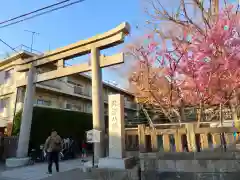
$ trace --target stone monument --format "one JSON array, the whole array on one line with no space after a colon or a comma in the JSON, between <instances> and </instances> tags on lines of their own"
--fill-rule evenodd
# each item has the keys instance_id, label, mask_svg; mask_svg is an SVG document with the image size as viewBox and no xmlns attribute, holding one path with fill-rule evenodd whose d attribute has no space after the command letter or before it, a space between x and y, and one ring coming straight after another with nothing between
<instances>
[{"instance_id":1,"label":"stone monument","mask_svg":"<svg viewBox=\"0 0 240 180\"><path fill-rule=\"evenodd\" d=\"M99 159L98 167L101 168L122 169L127 169L132 167L135 165L134 158L132 157L126 157L125 154L125 135L124 114L124 99L123 95L117 94L113 94L115 95L109 95L108 101L109 115L109 157Z\"/></svg>"}]
</instances>

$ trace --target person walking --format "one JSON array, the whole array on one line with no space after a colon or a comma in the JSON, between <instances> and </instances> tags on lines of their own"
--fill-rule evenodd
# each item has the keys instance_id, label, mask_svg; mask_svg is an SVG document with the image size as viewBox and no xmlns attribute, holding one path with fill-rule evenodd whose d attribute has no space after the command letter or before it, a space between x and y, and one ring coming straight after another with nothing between
<instances>
[{"instance_id":1,"label":"person walking","mask_svg":"<svg viewBox=\"0 0 240 180\"><path fill-rule=\"evenodd\" d=\"M83 139L81 147L82 149L82 158L86 158L87 156L87 146L84 140Z\"/></svg>"},{"instance_id":2,"label":"person walking","mask_svg":"<svg viewBox=\"0 0 240 180\"><path fill-rule=\"evenodd\" d=\"M51 174L52 174L52 165L54 161L56 167L56 171L59 172L59 153L61 152L62 148L62 140L60 136L58 135L57 131L53 130L52 130L51 135L47 138L44 148L46 153L47 151L48 161L48 173Z\"/></svg>"}]
</instances>

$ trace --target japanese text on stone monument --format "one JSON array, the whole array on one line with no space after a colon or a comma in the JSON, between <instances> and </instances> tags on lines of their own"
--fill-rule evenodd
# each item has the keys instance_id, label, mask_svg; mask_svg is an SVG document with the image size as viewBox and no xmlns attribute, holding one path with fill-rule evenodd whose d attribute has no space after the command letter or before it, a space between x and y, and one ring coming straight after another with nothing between
<instances>
[{"instance_id":1,"label":"japanese text on stone monument","mask_svg":"<svg viewBox=\"0 0 240 180\"><path fill-rule=\"evenodd\" d=\"M118 105L116 100L114 100L112 101L111 110L111 123L113 126L117 126L117 121L118 121L117 117Z\"/></svg>"}]
</instances>

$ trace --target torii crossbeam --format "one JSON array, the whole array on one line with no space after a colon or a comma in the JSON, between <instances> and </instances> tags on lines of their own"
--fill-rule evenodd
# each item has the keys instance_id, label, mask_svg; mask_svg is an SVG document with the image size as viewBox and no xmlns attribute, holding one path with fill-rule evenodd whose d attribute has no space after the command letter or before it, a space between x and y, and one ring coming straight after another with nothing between
<instances>
[{"instance_id":1,"label":"torii crossbeam","mask_svg":"<svg viewBox=\"0 0 240 180\"><path fill-rule=\"evenodd\" d=\"M32 65L37 68L45 65L51 63L56 63L58 68L56 70L36 75L34 83L46 81L83 72L91 71L91 65L88 63L81 64L69 67L64 67L64 61L76 57L90 53L92 48L96 48L100 50L115 46L124 42L125 35L129 33L129 27L128 23L123 23L111 30L100 35L97 35L88 39L79 41L73 44L63 47L42 55L27 59L19 61L17 71L21 72L28 71ZM100 56L100 66L101 68L123 63L124 61L123 53L119 53L112 56ZM26 85L27 81L28 80L24 79L17 82L18 87Z\"/></svg>"},{"instance_id":2,"label":"torii crossbeam","mask_svg":"<svg viewBox=\"0 0 240 180\"><path fill-rule=\"evenodd\" d=\"M125 62L123 53L115 54L111 56L104 56L100 55L100 50L115 46L124 42L126 34L129 34L130 28L129 23L123 23L111 30L102 34L80 41L44 54L43 55L23 60L19 60L18 64L17 71L22 72L28 71L28 75L27 78L20 79L17 83L17 88L26 85L26 90L20 132L17 153L17 158L19 159L27 157L32 119L32 115L35 90L35 84L41 82L59 78L83 72L92 71L92 100L93 122L93 128L101 131L101 143L94 143L94 153L95 159L97 159L104 156L103 134L105 130L104 116L103 112L104 104L102 96L102 79L101 68L118 64ZM91 53L91 64L87 63L66 67L64 65L64 61L79 56L83 55ZM40 74L36 74L36 69L51 63L52 64L56 64L56 69L52 71Z\"/></svg>"}]
</instances>

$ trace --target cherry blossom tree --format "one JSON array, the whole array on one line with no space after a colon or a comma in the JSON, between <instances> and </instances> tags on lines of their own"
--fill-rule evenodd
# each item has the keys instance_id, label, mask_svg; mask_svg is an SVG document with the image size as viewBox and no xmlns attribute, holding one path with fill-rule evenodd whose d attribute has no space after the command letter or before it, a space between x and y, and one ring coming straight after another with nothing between
<instances>
[{"instance_id":1,"label":"cherry blossom tree","mask_svg":"<svg viewBox=\"0 0 240 180\"><path fill-rule=\"evenodd\" d=\"M213 14L212 12L205 9L203 1L193 0L192 4L201 16L201 19L191 18L188 14L185 1L181 0L177 12L170 15L158 0L161 9L158 9L153 3L154 14L153 18L168 24L167 29L162 28L163 24L159 22L160 26L154 27L155 34L147 37L149 43L143 43L140 45L131 45L129 48L129 54L139 60L131 76L130 81L133 88L138 96L149 97L149 103L160 106L163 112L174 112L178 117L185 118L182 112L185 106L200 106L200 113L199 122L201 119L201 115L203 110L202 105L212 106L217 104L230 105L232 110L234 120L237 120L236 107L239 103L240 65L239 55L240 33L238 8L231 5L227 6L219 13ZM157 35L158 41L155 40Z\"/></svg>"},{"instance_id":2,"label":"cherry blossom tree","mask_svg":"<svg viewBox=\"0 0 240 180\"><path fill-rule=\"evenodd\" d=\"M234 118L237 122L236 107L239 103L240 72L240 15L234 10L233 6L226 6L219 14L215 15L211 21L209 21L209 27L205 29L204 35L196 29L191 31L191 42L189 42L187 53L179 64L181 72L187 76L193 76L196 83L195 83L197 87L195 92L197 92L200 96L205 98L207 105L224 104L222 105L229 104L231 107Z\"/></svg>"},{"instance_id":3,"label":"cherry blossom tree","mask_svg":"<svg viewBox=\"0 0 240 180\"><path fill-rule=\"evenodd\" d=\"M176 84L178 83L178 80L172 78L175 76L174 72L176 68L175 63L169 60L164 62L161 58L167 55L162 56L162 51L160 48L160 42L152 35L147 35L143 41L137 42L128 46L127 48L128 56L132 56L135 61L135 66L132 67L131 70L135 70L130 74L129 78L131 91L133 91L138 99L144 99L143 104L154 106L156 108L160 109L161 112L172 121L176 120L179 121L181 120L181 113L179 113L178 109L183 102L179 92L180 90Z\"/></svg>"}]
</instances>

